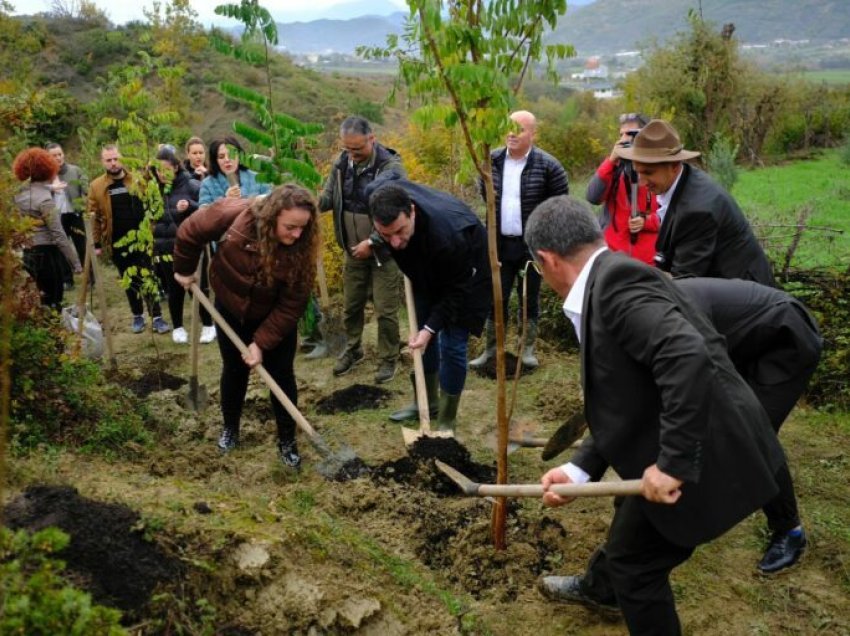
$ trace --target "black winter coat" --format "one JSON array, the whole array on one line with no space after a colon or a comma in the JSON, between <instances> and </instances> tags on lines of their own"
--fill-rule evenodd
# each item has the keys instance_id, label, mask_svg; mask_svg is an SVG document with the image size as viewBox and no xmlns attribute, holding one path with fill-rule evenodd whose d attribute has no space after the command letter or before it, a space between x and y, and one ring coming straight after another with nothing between
<instances>
[{"instance_id":1,"label":"black winter coat","mask_svg":"<svg viewBox=\"0 0 850 636\"><path fill-rule=\"evenodd\" d=\"M190 215L198 209L200 182L193 178L187 171L181 169L175 173L171 188L166 192L165 184L159 183L162 194L164 205L163 213L156 223L153 229L154 243L154 254L158 256L172 254L179 225ZM176 207L178 202L183 199L188 200L189 206L185 211L179 212Z\"/></svg>"},{"instance_id":2,"label":"black winter coat","mask_svg":"<svg viewBox=\"0 0 850 636\"><path fill-rule=\"evenodd\" d=\"M567 174L558 160L539 148L532 146L521 176L521 212L523 232L529 216L538 205L552 196L565 195L569 194L569 186ZM491 153L493 183L496 196L497 235L501 235L501 220L500 216L503 172L507 148L500 148ZM479 179L479 190L482 198L486 198L483 180Z\"/></svg>"}]
</instances>

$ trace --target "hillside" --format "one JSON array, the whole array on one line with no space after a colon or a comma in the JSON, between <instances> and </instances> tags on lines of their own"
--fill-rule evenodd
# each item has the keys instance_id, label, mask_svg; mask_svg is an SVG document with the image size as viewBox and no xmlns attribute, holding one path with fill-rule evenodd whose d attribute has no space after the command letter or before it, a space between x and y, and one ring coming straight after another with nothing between
<instances>
[{"instance_id":1,"label":"hillside","mask_svg":"<svg viewBox=\"0 0 850 636\"><path fill-rule=\"evenodd\" d=\"M662 41L687 27L688 10L698 10L698 0L598 0L591 5L570 9L549 37L550 41L572 43L581 55L606 53L632 49L654 38ZM751 0L701 0L703 17L719 25L734 22L736 39L746 43L767 43L777 39L822 41L850 37L850 14L846 0L765 0L758 2Z\"/></svg>"}]
</instances>

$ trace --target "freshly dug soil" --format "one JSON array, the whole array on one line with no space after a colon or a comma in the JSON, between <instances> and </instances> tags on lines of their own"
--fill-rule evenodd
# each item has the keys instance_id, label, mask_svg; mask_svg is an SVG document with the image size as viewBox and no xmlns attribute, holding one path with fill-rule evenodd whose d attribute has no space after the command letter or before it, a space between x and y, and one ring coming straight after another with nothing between
<instances>
[{"instance_id":1,"label":"freshly dug soil","mask_svg":"<svg viewBox=\"0 0 850 636\"><path fill-rule=\"evenodd\" d=\"M183 386L187 382L186 378L178 377L166 372L159 372L155 370L149 370L138 378L133 378L123 377L118 381L140 398L144 398L152 393L168 389L173 390L178 389Z\"/></svg>"},{"instance_id":2,"label":"freshly dug soil","mask_svg":"<svg viewBox=\"0 0 850 636\"><path fill-rule=\"evenodd\" d=\"M350 412L358 410L382 408L387 399L391 396L390 392L382 388L360 384L356 384L334 392L330 395L319 399L316 403L316 411L321 414L331 414L339 412Z\"/></svg>"},{"instance_id":3,"label":"freshly dug soil","mask_svg":"<svg viewBox=\"0 0 850 636\"><path fill-rule=\"evenodd\" d=\"M125 620L138 618L138 613L148 602L157 585L173 580L181 572L178 561L169 557L157 546L144 538L139 515L126 506L95 501L81 497L75 488L68 486L49 486L38 485L28 487L23 494L8 504L4 511L7 527L34 532L54 525L70 535L70 543L57 556L68 564L65 572L75 585L91 593L95 602L121 609L126 613Z\"/></svg>"}]
</instances>

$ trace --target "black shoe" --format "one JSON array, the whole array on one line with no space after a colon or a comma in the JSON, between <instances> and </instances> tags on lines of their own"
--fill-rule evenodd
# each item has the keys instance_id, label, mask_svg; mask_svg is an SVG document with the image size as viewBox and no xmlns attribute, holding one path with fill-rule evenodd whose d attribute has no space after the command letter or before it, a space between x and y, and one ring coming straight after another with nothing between
<instances>
[{"instance_id":1,"label":"black shoe","mask_svg":"<svg viewBox=\"0 0 850 636\"><path fill-rule=\"evenodd\" d=\"M301 457L298 451L296 442L294 440L289 442L278 442L278 450L281 462L286 466L295 469L299 469L301 464Z\"/></svg>"},{"instance_id":2,"label":"black shoe","mask_svg":"<svg viewBox=\"0 0 850 636\"><path fill-rule=\"evenodd\" d=\"M579 603L609 613L619 613L620 611L615 599L597 599L589 595L582 587L582 576L549 576L541 578L538 582L538 590L548 599L559 601Z\"/></svg>"},{"instance_id":3,"label":"black shoe","mask_svg":"<svg viewBox=\"0 0 850 636\"><path fill-rule=\"evenodd\" d=\"M235 448L238 444L239 433L236 428L223 427L218 443L218 448L222 454L226 454Z\"/></svg>"},{"instance_id":4,"label":"black shoe","mask_svg":"<svg viewBox=\"0 0 850 636\"><path fill-rule=\"evenodd\" d=\"M391 381L395 376L397 368L395 361L385 361L380 363L377 369L374 377L375 383L380 384Z\"/></svg>"},{"instance_id":5,"label":"black shoe","mask_svg":"<svg viewBox=\"0 0 850 636\"><path fill-rule=\"evenodd\" d=\"M799 534L786 533L781 535L774 535L762 559L757 566L761 574L774 574L790 567L797 563L805 550L807 543L805 532L801 530Z\"/></svg>"}]
</instances>

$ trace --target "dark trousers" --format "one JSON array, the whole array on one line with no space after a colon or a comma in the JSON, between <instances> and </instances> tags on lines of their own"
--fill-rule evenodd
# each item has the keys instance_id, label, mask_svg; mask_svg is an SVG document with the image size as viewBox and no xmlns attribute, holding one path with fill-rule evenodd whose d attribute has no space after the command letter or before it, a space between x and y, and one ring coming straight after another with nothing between
<instances>
[{"instance_id":1,"label":"dark trousers","mask_svg":"<svg viewBox=\"0 0 850 636\"><path fill-rule=\"evenodd\" d=\"M82 265L85 261L86 245L85 227L81 215L74 213L66 213L60 215L61 224L66 234L71 241ZM69 283L73 283L73 273L69 263L64 257L62 260L63 278L64 282Z\"/></svg>"},{"instance_id":2,"label":"dark trousers","mask_svg":"<svg viewBox=\"0 0 850 636\"><path fill-rule=\"evenodd\" d=\"M183 326L183 309L186 295L186 291L174 278L173 261L158 260L156 264L156 271L161 284L167 295L169 311L174 330ZM198 310L203 326L211 326L213 322L210 313L201 305ZM208 283L205 265L202 270L201 290L208 296Z\"/></svg>"},{"instance_id":3,"label":"dark trousers","mask_svg":"<svg viewBox=\"0 0 850 636\"><path fill-rule=\"evenodd\" d=\"M460 395L464 389L467 370L467 356L469 333L468 329L458 325L448 324L433 336L428 346L423 353L423 368L425 373L438 373L440 385L444 392L450 395ZM414 297L414 302L420 329L423 328L431 310L432 302L421 297Z\"/></svg>"},{"instance_id":4,"label":"dark trousers","mask_svg":"<svg viewBox=\"0 0 850 636\"><path fill-rule=\"evenodd\" d=\"M582 590L591 598L607 603L617 601L632 636L679 636L681 629L669 580L671 571L690 557L695 548L678 546L665 539L648 520L637 497L626 497L615 500L615 513L606 543L592 555L582 582Z\"/></svg>"},{"instance_id":5,"label":"dark trousers","mask_svg":"<svg viewBox=\"0 0 850 636\"><path fill-rule=\"evenodd\" d=\"M127 269L133 266L137 268L137 272L143 268L153 271L149 256L141 252L132 252L122 253L126 248L122 247L118 248L113 247L112 260L123 278ZM142 278L138 273L131 277L131 284L125 291L132 312L134 316L144 315L144 305L142 293ZM147 294L144 299L148 306L149 312L152 317L161 316L161 308L156 299Z\"/></svg>"},{"instance_id":6,"label":"dark trousers","mask_svg":"<svg viewBox=\"0 0 850 636\"><path fill-rule=\"evenodd\" d=\"M249 379L250 369L244 362L238 349L227 336L223 335L217 339L222 358L222 369L220 387L220 399L224 426L238 431ZM293 329L283 339L277 347L269 351L263 351L263 365L293 404L297 405L297 387L293 367L297 344L297 329ZM295 439L295 422L279 401L271 394L271 402L276 419L278 440L282 442L289 442ZM242 324L220 302L216 301L215 306L225 320L234 330L243 342L247 345L253 341L253 335L263 320Z\"/></svg>"},{"instance_id":7,"label":"dark trousers","mask_svg":"<svg viewBox=\"0 0 850 636\"><path fill-rule=\"evenodd\" d=\"M56 245L39 245L23 250L23 263L25 269L35 281L40 293L42 304L58 311L61 311L64 289L63 284L62 263L66 260Z\"/></svg>"},{"instance_id":8,"label":"dark trousers","mask_svg":"<svg viewBox=\"0 0 850 636\"><path fill-rule=\"evenodd\" d=\"M537 321L539 316L539 295L541 283L541 278L530 265L526 270L526 266L531 257L530 253L522 237L510 237L500 236L498 246L498 254L500 265L500 275L503 297L503 313L506 325L509 321L509 305L512 289L516 285L518 303L517 324L521 324L523 300L523 271L527 272L527 316L529 321Z\"/></svg>"}]
</instances>

